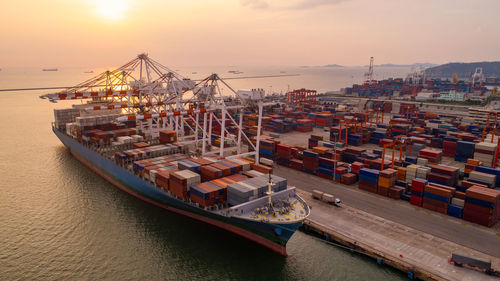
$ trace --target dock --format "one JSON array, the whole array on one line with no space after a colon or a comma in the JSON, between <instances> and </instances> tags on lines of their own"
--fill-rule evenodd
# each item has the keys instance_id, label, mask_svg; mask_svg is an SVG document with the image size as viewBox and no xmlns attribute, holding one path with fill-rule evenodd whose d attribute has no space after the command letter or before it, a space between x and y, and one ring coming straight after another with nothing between
<instances>
[{"instance_id":1,"label":"dock","mask_svg":"<svg viewBox=\"0 0 500 281\"><path fill-rule=\"evenodd\" d=\"M326 240L340 244L352 250L375 258L378 263L390 266L407 273L410 278L417 278L425 280L499 280L499 279L474 270L454 266L448 262L452 252L466 253L471 256L489 259L492 261L492 267L496 269L500 268L500 259L420 231L382 218L351 207L346 205L340 208L312 199L310 192L298 190L298 194L312 207L311 214L304 222L304 229L308 232L315 233Z\"/></svg>"}]
</instances>

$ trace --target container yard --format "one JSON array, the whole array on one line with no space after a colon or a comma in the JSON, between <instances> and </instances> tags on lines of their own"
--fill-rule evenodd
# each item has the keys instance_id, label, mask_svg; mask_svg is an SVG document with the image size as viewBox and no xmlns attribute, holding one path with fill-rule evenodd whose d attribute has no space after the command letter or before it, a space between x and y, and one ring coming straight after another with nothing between
<instances>
[{"instance_id":1,"label":"container yard","mask_svg":"<svg viewBox=\"0 0 500 281\"><path fill-rule=\"evenodd\" d=\"M316 197L339 208L350 209L350 196L340 199L337 194L329 193L328 186L363 192L364 200L383 201L372 215L394 208L412 208L416 211L466 222L469 227L499 235L500 201L500 169L497 169L499 146L497 123L498 112L492 111L480 114L473 108L453 112L436 113L421 104L386 100L337 100L333 103L321 102L315 90L301 89L291 91L285 96L266 97L262 89L232 91L237 101L219 94L217 83L228 85L215 74L198 83L169 72L170 81L155 80L158 86L153 91L136 81L130 81L126 90L115 90L111 84L106 89L91 90L98 81L41 97L53 101L76 99L91 99L88 103L54 111L53 131L80 161L120 188L137 197L158 206L225 229L286 255L286 243L304 221L306 229L355 250L359 244L362 252L408 273L410 277L429 279L455 279L457 271L450 270L445 258L467 241L458 230L457 237L440 237L455 245L439 249L429 244L418 250L440 258L443 267L436 270L436 264L400 259L404 256L416 254L415 248L403 250L398 258L391 247L379 249L372 243L388 245L409 243L396 233L375 234L368 240L355 223L341 227L359 235L347 237L334 222L343 221L339 214L330 212L318 202L311 203L297 195L306 190L321 186ZM119 70L141 67L160 66L144 55L140 56ZM402 223L401 217L392 221L375 220L368 229L384 228L378 224ZM447 232L439 217L428 216L437 230ZM398 81L378 84L370 83L372 90L397 86ZM302 183L291 185L287 179L302 176L308 179L307 186ZM487 252L495 248L473 245L474 251ZM349 214L352 218L343 220L359 221L355 216L364 216L360 211ZM320 204L310 217L309 204ZM427 88L441 86L436 83L425 83ZM419 231L420 226L413 221L413 231ZM145 101L136 102L140 92ZM498 254L492 254L497 266ZM404 93L407 88L395 87ZM425 233L435 230L421 229Z\"/></svg>"},{"instance_id":2,"label":"container yard","mask_svg":"<svg viewBox=\"0 0 500 281\"><path fill-rule=\"evenodd\" d=\"M462 80L458 81L449 80L445 80L437 78L427 78L422 72L407 76L407 79L399 78L391 78L378 81L371 79L361 84L354 84L350 87L344 88L344 93L348 95L353 95L361 97L379 97L383 96L395 98L401 97L406 98L413 98L419 100L421 96L424 99L430 99L434 97L440 98L444 100L448 100L464 101L463 97L468 93L470 97L474 93L480 96L484 96L488 90L483 81L474 81L470 82ZM461 92L463 96L460 98L456 96Z\"/></svg>"},{"instance_id":3,"label":"container yard","mask_svg":"<svg viewBox=\"0 0 500 281\"><path fill-rule=\"evenodd\" d=\"M391 102L371 103L373 107L366 110L362 108L340 109L340 103L336 108L311 104L310 100L305 100L303 105L287 110L269 113L271 118L284 120L295 123L298 130L261 141L261 157L271 158L278 164L319 177L348 185L356 184L359 189L399 200L404 200L413 205L459 218L489 227L493 226L499 219L498 201L500 197L498 161L497 112L489 112L489 117L485 125L474 119L474 115L468 116L442 115L421 110L413 103L400 103L393 108ZM303 118L311 120L314 130L308 134L297 125ZM307 107L301 116L296 113Z\"/></svg>"}]
</instances>

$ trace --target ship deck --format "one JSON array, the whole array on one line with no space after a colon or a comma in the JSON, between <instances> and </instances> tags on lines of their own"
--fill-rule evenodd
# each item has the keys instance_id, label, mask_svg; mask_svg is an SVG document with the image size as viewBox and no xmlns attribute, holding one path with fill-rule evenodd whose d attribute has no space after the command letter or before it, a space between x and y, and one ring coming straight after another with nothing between
<instances>
[{"instance_id":1,"label":"ship deck","mask_svg":"<svg viewBox=\"0 0 500 281\"><path fill-rule=\"evenodd\" d=\"M242 219L260 222L287 224L301 222L309 215L310 210L306 202L296 194L296 187L290 187L285 190L271 194L273 205L273 210L268 209L268 195L236 206L215 206L204 210L221 215L236 217ZM90 147L91 149L105 157L110 161L113 161L113 154L118 151L129 149L129 147L125 148L110 150L97 147ZM172 193L143 178L141 178L159 190L170 196L174 196ZM133 174L132 162L122 166ZM182 200L191 205L197 206L197 204L189 200Z\"/></svg>"},{"instance_id":2,"label":"ship deck","mask_svg":"<svg viewBox=\"0 0 500 281\"><path fill-rule=\"evenodd\" d=\"M310 211L309 207L301 197L296 194L296 187L291 187L283 191L277 192L271 195L273 208L272 210L268 208L269 204L269 200L267 196L250 201L240 205L234 206L222 211L227 215L249 220L274 223L281 223L285 224L290 223L295 223L304 220L309 215Z\"/></svg>"}]
</instances>

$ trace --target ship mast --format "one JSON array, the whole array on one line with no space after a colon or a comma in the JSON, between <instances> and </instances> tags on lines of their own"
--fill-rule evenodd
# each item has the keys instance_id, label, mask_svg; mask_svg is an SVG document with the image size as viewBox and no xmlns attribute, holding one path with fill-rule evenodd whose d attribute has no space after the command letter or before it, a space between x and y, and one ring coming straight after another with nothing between
<instances>
[{"instance_id":1,"label":"ship mast","mask_svg":"<svg viewBox=\"0 0 500 281\"><path fill-rule=\"evenodd\" d=\"M268 190L266 193L266 194L268 198L268 202L270 209L273 209L272 200L272 195L274 192L272 190L272 182L271 173L269 173Z\"/></svg>"}]
</instances>

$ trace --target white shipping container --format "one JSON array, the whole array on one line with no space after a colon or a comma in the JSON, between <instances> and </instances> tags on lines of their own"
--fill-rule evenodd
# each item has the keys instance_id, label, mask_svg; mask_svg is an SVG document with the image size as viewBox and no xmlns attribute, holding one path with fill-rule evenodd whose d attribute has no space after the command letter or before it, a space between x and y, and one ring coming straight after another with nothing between
<instances>
[{"instance_id":1,"label":"white shipping container","mask_svg":"<svg viewBox=\"0 0 500 281\"><path fill-rule=\"evenodd\" d=\"M460 207L464 207L464 203L465 201L461 199L457 198L452 198L451 201L452 205L458 206Z\"/></svg>"},{"instance_id":2,"label":"white shipping container","mask_svg":"<svg viewBox=\"0 0 500 281\"><path fill-rule=\"evenodd\" d=\"M322 196L322 200L328 203L333 203L335 201L335 197L332 195L327 193L323 193Z\"/></svg>"}]
</instances>

